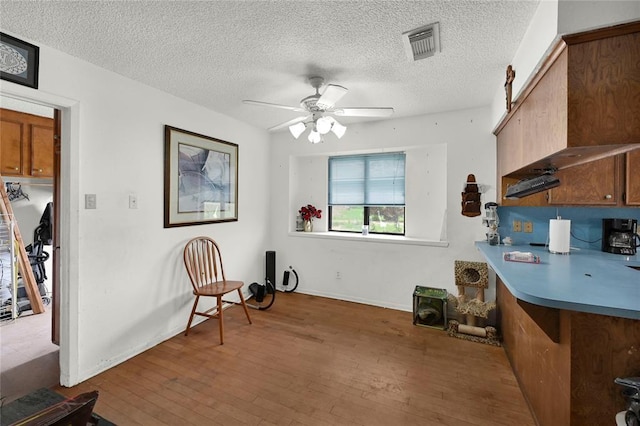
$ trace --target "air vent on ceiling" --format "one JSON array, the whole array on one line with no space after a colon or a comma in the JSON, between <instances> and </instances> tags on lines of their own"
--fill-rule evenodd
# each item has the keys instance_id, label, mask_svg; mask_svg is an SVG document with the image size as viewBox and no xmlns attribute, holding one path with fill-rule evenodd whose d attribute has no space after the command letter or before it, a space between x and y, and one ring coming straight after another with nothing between
<instances>
[{"instance_id":1,"label":"air vent on ceiling","mask_svg":"<svg viewBox=\"0 0 640 426\"><path fill-rule=\"evenodd\" d=\"M403 33L403 40L408 58L414 61L427 58L432 56L440 51L439 26L439 22L431 24Z\"/></svg>"}]
</instances>

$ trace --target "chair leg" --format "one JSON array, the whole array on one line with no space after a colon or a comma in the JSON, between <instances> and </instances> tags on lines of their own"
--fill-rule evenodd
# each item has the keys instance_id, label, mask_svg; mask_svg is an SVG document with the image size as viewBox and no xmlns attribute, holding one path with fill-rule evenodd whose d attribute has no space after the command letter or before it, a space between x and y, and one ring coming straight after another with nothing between
<instances>
[{"instance_id":1,"label":"chair leg","mask_svg":"<svg viewBox=\"0 0 640 426\"><path fill-rule=\"evenodd\" d=\"M240 289L238 289L239 296L245 313L248 320L249 324L252 324L251 318L250 318L247 306L243 295Z\"/></svg>"},{"instance_id":2,"label":"chair leg","mask_svg":"<svg viewBox=\"0 0 640 426\"><path fill-rule=\"evenodd\" d=\"M191 314L188 321L185 332L185 336L188 336L188 334L192 321L194 317L197 306L199 300L199 296L196 296L196 298L194 302L193 307L191 311Z\"/></svg>"},{"instance_id":3,"label":"chair leg","mask_svg":"<svg viewBox=\"0 0 640 426\"><path fill-rule=\"evenodd\" d=\"M220 343L221 345L225 342L223 342L224 338L223 317L223 315L222 296L218 296L217 298L218 312L219 328L220 338Z\"/></svg>"}]
</instances>

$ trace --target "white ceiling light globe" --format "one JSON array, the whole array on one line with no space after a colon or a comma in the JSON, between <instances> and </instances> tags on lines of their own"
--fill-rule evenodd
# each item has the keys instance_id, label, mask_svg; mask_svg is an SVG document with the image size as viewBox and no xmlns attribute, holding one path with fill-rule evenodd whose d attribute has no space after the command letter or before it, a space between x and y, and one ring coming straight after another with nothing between
<instances>
[{"instance_id":1,"label":"white ceiling light globe","mask_svg":"<svg viewBox=\"0 0 640 426\"><path fill-rule=\"evenodd\" d=\"M322 141L322 139L321 134L314 130L312 130L309 134L308 138L309 142L316 144Z\"/></svg>"},{"instance_id":2,"label":"white ceiling light globe","mask_svg":"<svg viewBox=\"0 0 640 426\"><path fill-rule=\"evenodd\" d=\"M332 122L331 118L327 117L320 117L316 122L316 128L319 133L323 135L328 133L331 130L333 122Z\"/></svg>"}]
</instances>

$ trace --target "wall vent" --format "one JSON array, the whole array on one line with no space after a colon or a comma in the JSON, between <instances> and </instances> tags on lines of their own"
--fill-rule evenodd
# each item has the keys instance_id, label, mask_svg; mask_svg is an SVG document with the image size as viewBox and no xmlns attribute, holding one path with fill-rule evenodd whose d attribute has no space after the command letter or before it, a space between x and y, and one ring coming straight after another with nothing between
<instances>
[{"instance_id":1,"label":"wall vent","mask_svg":"<svg viewBox=\"0 0 640 426\"><path fill-rule=\"evenodd\" d=\"M403 41L408 58L414 61L427 58L432 56L440 51L439 23L437 22L409 31L403 33Z\"/></svg>"}]
</instances>

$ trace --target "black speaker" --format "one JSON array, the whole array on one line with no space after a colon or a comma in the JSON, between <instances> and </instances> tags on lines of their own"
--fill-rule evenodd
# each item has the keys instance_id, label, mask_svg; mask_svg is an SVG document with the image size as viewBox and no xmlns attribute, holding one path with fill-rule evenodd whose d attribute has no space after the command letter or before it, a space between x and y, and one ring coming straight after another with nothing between
<instances>
[{"instance_id":1,"label":"black speaker","mask_svg":"<svg viewBox=\"0 0 640 426\"><path fill-rule=\"evenodd\" d=\"M275 287L276 283L276 251L266 251L266 277Z\"/></svg>"}]
</instances>

